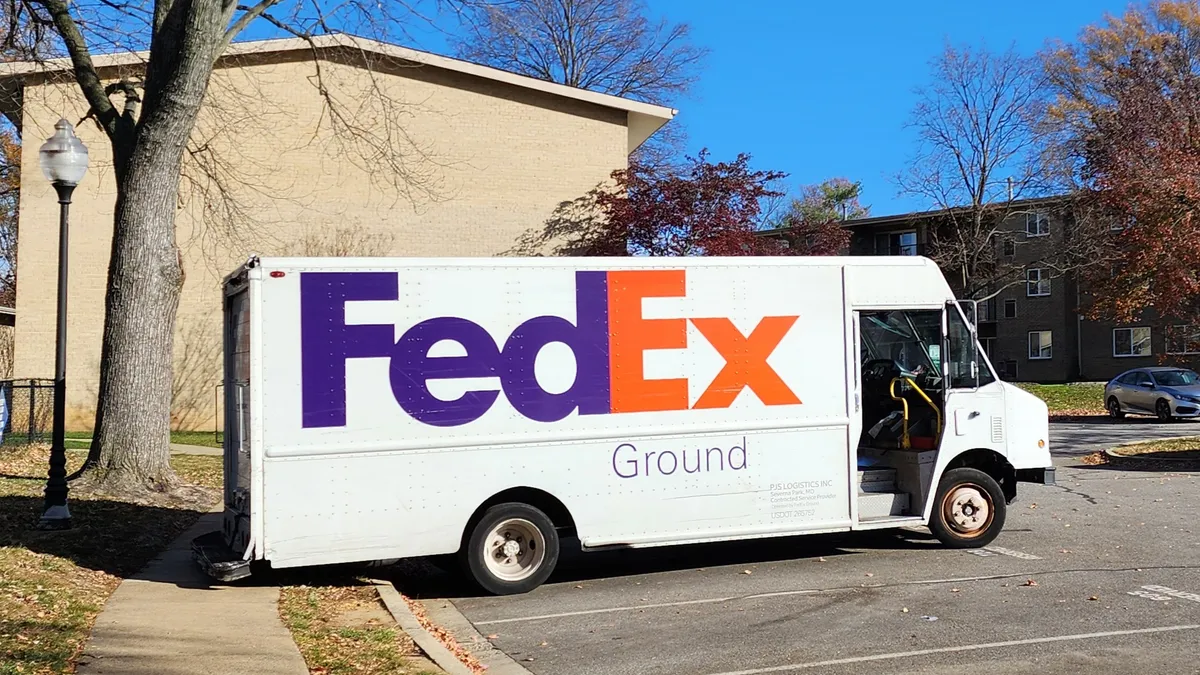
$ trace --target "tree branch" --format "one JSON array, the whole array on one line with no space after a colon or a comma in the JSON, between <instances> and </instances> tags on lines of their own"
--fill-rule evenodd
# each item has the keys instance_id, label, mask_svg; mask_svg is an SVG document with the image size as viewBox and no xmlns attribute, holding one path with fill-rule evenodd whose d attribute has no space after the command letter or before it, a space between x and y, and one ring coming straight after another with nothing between
<instances>
[{"instance_id":1,"label":"tree branch","mask_svg":"<svg viewBox=\"0 0 1200 675\"><path fill-rule=\"evenodd\" d=\"M50 14L72 61L75 78L84 94L95 117L110 138L114 138L119 132L118 114L98 76L85 40L77 25L70 15L69 8L65 0L38 0Z\"/></svg>"},{"instance_id":2,"label":"tree branch","mask_svg":"<svg viewBox=\"0 0 1200 675\"><path fill-rule=\"evenodd\" d=\"M221 45L217 52L222 54L235 38L239 34L273 5L277 4L282 0L261 0L255 5L251 6L239 5L238 7L243 13L226 31Z\"/></svg>"}]
</instances>

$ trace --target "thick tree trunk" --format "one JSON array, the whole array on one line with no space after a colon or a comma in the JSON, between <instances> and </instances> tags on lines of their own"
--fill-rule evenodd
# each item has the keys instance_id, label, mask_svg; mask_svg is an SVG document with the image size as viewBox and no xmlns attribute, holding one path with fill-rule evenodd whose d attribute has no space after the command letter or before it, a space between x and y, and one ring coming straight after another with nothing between
<instances>
[{"instance_id":1,"label":"thick tree trunk","mask_svg":"<svg viewBox=\"0 0 1200 675\"><path fill-rule=\"evenodd\" d=\"M126 144L120 136L112 137L117 167L118 187L102 349L98 408L91 465L85 475L92 488L105 493L132 494L170 490L178 482L169 464L169 448L174 328L183 275L174 233L182 155L202 104L212 67L233 7L216 0L176 0L170 4L160 1L161 21L152 40L141 116Z\"/></svg>"}]
</instances>

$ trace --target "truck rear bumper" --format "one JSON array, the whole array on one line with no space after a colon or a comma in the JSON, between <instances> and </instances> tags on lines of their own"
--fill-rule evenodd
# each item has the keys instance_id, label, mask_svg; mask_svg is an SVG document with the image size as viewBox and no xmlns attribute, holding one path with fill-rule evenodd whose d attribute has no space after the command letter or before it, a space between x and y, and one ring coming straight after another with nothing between
<instances>
[{"instance_id":1,"label":"truck rear bumper","mask_svg":"<svg viewBox=\"0 0 1200 675\"><path fill-rule=\"evenodd\" d=\"M250 576L251 572L250 561L245 560L225 543L224 534L220 531L213 531L192 539L192 550L193 558L205 573L218 580L225 582L235 581Z\"/></svg>"},{"instance_id":2,"label":"truck rear bumper","mask_svg":"<svg viewBox=\"0 0 1200 675\"><path fill-rule=\"evenodd\" d=\"M1016 478L1018 482L1026 482L1047 485L1055 485L1055 467L1046 467L1048 468L1024 469L1016 470Z\"/></svg>"}]
</instances>

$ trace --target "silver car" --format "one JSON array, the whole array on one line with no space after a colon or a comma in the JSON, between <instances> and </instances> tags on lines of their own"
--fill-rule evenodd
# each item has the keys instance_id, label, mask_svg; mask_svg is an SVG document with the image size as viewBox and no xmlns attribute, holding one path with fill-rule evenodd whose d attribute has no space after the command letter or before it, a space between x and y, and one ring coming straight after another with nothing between
<instances>
[{"instance_id":1,"label":"silver car","mask_svg":"<svg viewBox=\"0 0 1200 675\"><path fill-rule=\"evenodd\" d=\"M1116 377L1106 385L1105 392L1106 407L1111 417L1122 418L1127 414L1154 415L1164 421L1180 418L1200 417L1200 375L1191 370L1171 367L1148 367L1129 370Z\"/></svg>"}]
</instances>

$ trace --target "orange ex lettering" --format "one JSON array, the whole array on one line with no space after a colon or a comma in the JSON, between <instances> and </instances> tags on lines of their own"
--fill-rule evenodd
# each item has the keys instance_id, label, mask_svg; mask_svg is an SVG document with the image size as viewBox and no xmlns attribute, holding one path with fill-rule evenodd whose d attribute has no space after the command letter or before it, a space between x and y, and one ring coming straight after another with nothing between
<instances>
[{"instance_id":1,"label":"orange ex lettering","mask_svg":"<svg viewBox=\"0 0 1200 675\"><path fill-rule=\"evenodd\" d=\"M685 378L645 379L643 355L645 351L659 349L683 349L687 347L686 318L646 319L642 314L643 299L653 297L683 297L686 293L685 270L609 271L608 278L611 408L612 413L681 410L688 409L688 382ZM694 318L690 321L727 362L692 407L696 409L728 408L743 389L750 388L764 405L792 405L802 403L767 361L795 323L798 316L765 316L748 336L741 333L728 317Z\"/></svg>"}]
</instances>

